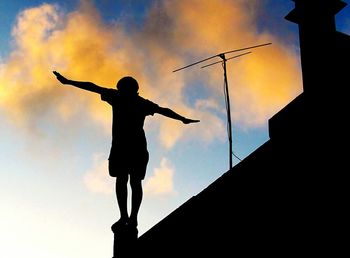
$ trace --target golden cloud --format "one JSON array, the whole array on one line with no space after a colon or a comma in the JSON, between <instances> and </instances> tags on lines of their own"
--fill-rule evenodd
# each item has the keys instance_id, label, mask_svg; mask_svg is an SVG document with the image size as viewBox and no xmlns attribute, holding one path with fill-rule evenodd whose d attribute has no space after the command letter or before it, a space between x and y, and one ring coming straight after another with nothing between
<instances>
[{"instance_id":1,"label":"golden cloud","mask_svg":"<svg viewBox=\"0 0 350 258\"><path fill-rule=\"evenodd\" d=\"M208 142L225 137L225 123L216 113L221 107L214 112L207 107L222 100L223 72L214 68L203 71L199 69L178 73L170 72L194 59L214 54L218 52L273 41L273 45L256 51L248 56L230 63L229 77L230 93L232 97L233 118L240 126L247 127L263 126L270 116L293 98L300 90L299 66L295 53L283 46L273 35L257 32L255 16L252 11L252 2L247 6L247 1L219 0L204 1L196 0L158 2L149 11L143 26L131 27L120 21L116 23L107 23L102 20L99 13L90 1L81 1L80 7L76 11L65 14L55 5L46 4L25 10L18 15L16 25L13 30L13 37L15 44L13 50L0 66L0 107L21 127L40 128L44 117L55 125L64 129L67 123L75 123L76 128L81 114L88 114L95 123L104 127L106 132L110 134L110 108L97 96L64 86L60 87L51 71L58 70L64 75L75 80L91 81L102 86L113 87L120 78L126 75L134 76L140 82L142 95L185 116L201 120L200 124L185 126L178 122L165 119L156 119L160 133L160 141L166 147L171 147L180 140L189 137L197 138ZM189 103L187 94L189 87L198 81L202 83L203 91L210 91L211 97L199 92L193 103Z\"/></svg>"}]
</instances>

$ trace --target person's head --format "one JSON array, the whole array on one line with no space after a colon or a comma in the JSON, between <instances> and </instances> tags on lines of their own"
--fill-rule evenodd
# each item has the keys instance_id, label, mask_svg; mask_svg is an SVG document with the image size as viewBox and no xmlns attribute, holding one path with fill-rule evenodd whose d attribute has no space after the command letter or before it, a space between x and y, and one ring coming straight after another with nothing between
<instances>
[{"instance_id":1,"label":"person's head","mask_svg":"<svg viewBox=\"0 0 350 258\"><path fill-rule=\"evenodd\" d=\"M134 78L130 76L127 76L120 79L117 84L117 88L120 92L120 93L128 95L137 95L138 93L139 87L138 83Z\"/></svg>"}]
</instances>

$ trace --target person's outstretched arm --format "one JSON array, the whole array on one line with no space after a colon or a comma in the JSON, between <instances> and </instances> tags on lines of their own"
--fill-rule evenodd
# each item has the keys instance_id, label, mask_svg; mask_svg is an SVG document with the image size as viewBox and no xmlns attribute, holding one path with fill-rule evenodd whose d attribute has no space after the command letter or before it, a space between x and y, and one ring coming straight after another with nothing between
<instances>
[{"instance_id":1,"label":"person's outstretched arm","mask_svg":"<svg viewBox=\"0 0 350 258\"><path fill-rule=\"evenodd\" d=\"M76 81L72 80L66 78L56 71L53 71L58 81L59 81L63 84L66 84L74 86L78 88L93 92L101 94L106 88L99 86L91 82Z\"/></svg>"},{"instance_id":2,"label":"person's outstretched arm","mask_svg":"<svg viewBox=\"0 0 350 258\"><path fill-rule=\"evenodd\" d=\"M195 123L200 122L200 120L197 120L189 119L180 115L172 110L168 108L159 107L158 111L156 112L167 117L178 120L182 121L184 124Z\"/></svg>"}]
</instances>

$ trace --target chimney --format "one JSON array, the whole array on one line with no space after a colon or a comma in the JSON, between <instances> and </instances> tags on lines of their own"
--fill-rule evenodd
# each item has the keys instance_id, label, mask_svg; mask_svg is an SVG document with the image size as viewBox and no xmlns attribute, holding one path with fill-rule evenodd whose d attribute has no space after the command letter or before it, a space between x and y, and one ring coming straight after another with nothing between
<instances>
[{"instance_id":1,"label":"chimney","mask_svg":"<svg viewBox=\"0 0 350 258\"><path fill-rule=\"evenodd\" d=\"M295 8L285 18L290 21L298 24L299 28L300 51L303 77L304 92L306 96L316 97L326 96L329 85L333 80L336 75L335 66L336 58L334 53L336 49L336 30L335 15L348 4L340 0L291 0L295 2Z\"/></svg>"}]
</instances>

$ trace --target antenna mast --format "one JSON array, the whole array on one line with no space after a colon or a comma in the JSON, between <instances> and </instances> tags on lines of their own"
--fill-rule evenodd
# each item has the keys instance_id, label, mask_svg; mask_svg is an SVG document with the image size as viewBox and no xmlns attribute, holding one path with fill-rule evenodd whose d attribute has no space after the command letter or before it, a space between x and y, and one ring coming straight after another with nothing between
<instances>
[{"instance_id":1,"label":"antenna mast","mask_svg":"<svg viewBox=\"0 0 350 258\"><path fill-rule=\"evenodd\" d=\"M225 56L225 54L220 54L220 58L222 58L224 73L224 88L226 99L227 113L228 131L229 151L229 168L230 170L233 166L232 161L233 150L232 149L232 125L231 121L230 102L228 86L227 73L226 64L227 60Z\"/></svg>"},{"instance_id":2,"label":"antenna mast","mask_svg":"<svg viewBox=\"0 0 350 258\"><path fill-rule=\"evenodd\" d=\"M229 90L227 77L227 73L226 62L229 60L251 53L252 52L248 52L228 58L226 58L226 54L241 51L259 47L266 46L271 44L273 43L267 43L265 44L257 45L249 47L233 50L221 53L201 60L178 69L177 69L172 72L176 72L187 68L195 65L209 60L213 58L218 57L222 59L223 60L206 65L205 65L200 68L203 68L220 63L222 63L224 71L224 87L225 99L227 114L228 137L229 147L229 168L230 170L233 166L232 157L234 154L232 150L232 129L231 116L230 105Z\"/></svg>"}]
</instances>

